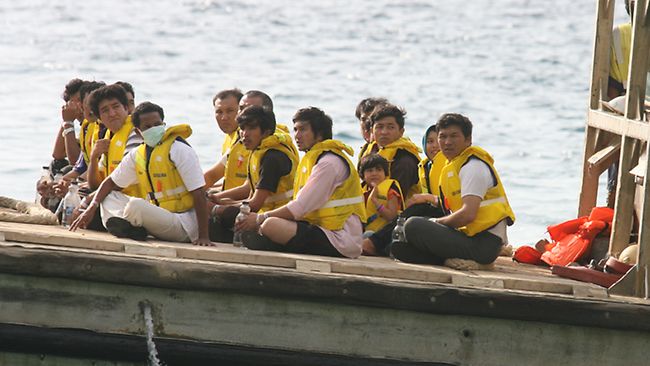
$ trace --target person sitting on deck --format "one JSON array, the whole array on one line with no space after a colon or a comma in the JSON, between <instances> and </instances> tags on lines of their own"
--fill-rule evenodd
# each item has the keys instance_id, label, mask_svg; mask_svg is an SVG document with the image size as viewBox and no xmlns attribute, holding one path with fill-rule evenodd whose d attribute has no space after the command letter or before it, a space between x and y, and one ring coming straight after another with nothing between
<instances>
[{"instance_id":1,"label":"person sitting on deck","mask_svg":"<svg viewBox=\"0 0 650 366\"><path fill-rule=\"evenodd\" d=\"M74 135L74 120L83 118L80 107L79 90L85 82L80 79L76 78L71 80L65 85L62 97L65 103L61 109L61 117L62 121L55 137L52 155L52 160L49 165L49 170L50 179L39 179L36 184L36 189L41 198L40 203L43 207L47 208L54 212L57 208L65 192L57 191L54 186L59 183L54 181L54 178L66 174L72 161L68 159L67 154L65 140L64 136L70 134ZM70 140L75 143L70 146L71 155L78 154L78 144L74 137ZM76 154L74 150L76 147Z\"/></svg>"},{"instance_id":2,"label":"person sitting on deck","mask_svg":"<svg viewBox=\"0 0 650 366\"><path fill-rule=\"evenodd\" d=\"M406 198L410 198L411 196L419 191L418 178L419 148L407 138L403 137L404 131L404 117L406 113L403 109L391 104L379 104L371 115L373 134L375 141L371 142L367 150L365 151L364 156L368 155L372 153L377 153L387 159L389 163L389 178L398 181Z\"/></svg>"},{"instance_id":3,"label":"person sitting on deck","mask_svg":"<svg viewBox=\"0 0 650 366\"><path fill-rule=\"evenodd\" d=\"M387 178L388 174L388 161L383 157L378 154L371 154L366 156L361 160L359 168L359 173L364 183L367 188L364 194L366 205L367 220L364 229L364 237L367 237L382 228L396 218L398 214L404 209L404 203L402 193L398 182L392 179Z\"/></svg>"},{"instance_id":4,"label":"person sitting on deck","mask_svg":"<svg viewBox=\"0 0 650 366\"><path fill-rule=\"evenodd\" d=\"M236 117L241 133L241 143L250 153L247 171L248 179L239 187L229 189L210 196L212 201L216 203L212 209L214 219L211 225L211 239L220 242L232 242L233 236L232 230L235 218L239 212L241 192L247 192L247 198L251 211L258 212L268 211L286 204L291 199L294 178L299 159L297 150L288 134L280 130L276 130L276 122L274 113L261 106L248 106Z\"/></svg>"},{"instance_id":5,"label":"person sitting on deck","mask_svg":"<svg viewBox=\"0 0 650 366\"><path fill-rule=\"evenodd\" d=\"M416 263L442 264L449 259L474 261L484 265L494 263L507 239L507 226L514 223L515 217L507 199L503 185L493 164L493 158L484 150L476 146L472 146L472 123L468 118L459 114L448 113L441 116L436 125L440 147L447 161L440 174L439 193L446 216L432 219L421 217L412 217L407 220L405 226L406 242L391 244L391 253L395 258L405 262Z\"/></svg>"},{"instance_id":6,"label":"person sitting on deck","mask_svg":"<svg viewBox=\"0 0 650 366\"><path fill-rule=\"evenodd\" d=\"M145 101L135 109L131 119L138 134L142 135L144 143L129 152L122 161L101 184L97 192L85 212L74 221L70 229L84 228L91 220L100 203L108 232L118 237L126 237L137 240L143 240L150 234L159 239L181 242L191 242L198 245L213 245L208 238L208 213L206 204L203 175L197 155L185 140L192 132L189 125L177 125L165 129L163 109L158 105ZM146 199L131 197L115 190L137 184L144 193ZM121 215L105 217L104 214L121 210Z\"/></svg>"},{"instance_id":7,"label":"person sitting on deck","mask_svg":"<svg viewBox=\"0 0 650 366\"><path fill-rule=\"evenodd\" d=\"M90 153L94 144L98 137L100 126L105 129L98 119L93 113L90 107L90 96L91 92L106 85L104 82L89 81L84 83L79 90L79 95L82 102L82 110L84 118L81 124L79 135L80 154L72 170L63 176L63 180L54 186L55 190L60 190L64 195L67 191L68 185L72 180L76 179L86 173L90 157Z\"/></svg>"},{"instance_id":8,"label":"person sitting on deck","mask_svg":"<svg viewBox=\"0 0 650 366\"><path fill-rule=\"evenodd\" d=\"M366 155L366 151L374 139L372 131L372 122L371 117L372 113L378 105L384 104L388 104L388 100L386 98L378 97L370 97L362 100L357 106L355 111L355 115L360 124L361 132L365 142L360 151L359 158L360 163L361 158Z\"/></svg>"},{"instance_id":9,"label":"person sitting on deck","mask_svg":"<svg viewBox=\"0 0 650 366\"><path fill-rule=\"evenodd\" d=\"M90 105L95 116L99 117L106 129L105 135L99 134L91 152L87 172L88 183L91 189L97 189L102 181L115 170L123 158L133 149L142 143L142 139L135 129L128 111L128 99L126 91L123 87L117 84L112 84L100 88L92 92L90 96ZM137 186L124 188L123 192L132 196L136 196L140 193Z\"/></svg>"},{"instance_id":10,"label":"person sitting on deck","mask_svg":"<svg viewBox=\"0 0 650 366\"><path fill-rule=\"evenodd\" d=\"M295 137L299 150L306 152L300 162L293 188L293 200L281 207L261 213L252 213L244 220L237 223L237 228L245 231L242 236L244 245L250 249L283 251L330 256L356 258L361 254L362 224L366 219L366 215L363 194L358 174L349 156L353 156L353 149L339 141L332 139L332 119L319 109L314 107L299 109L293 117Z\"/></svg>"},{"instance_id":11,"label":"person sitting on deck","mask_svg":"<svg viewBox=\"0 0 650 366\"><path fill-rule=\"evenodd\" d=\"M403 217L408 218L413 216L434 217L440 217L444 215L438 204L438 195L439 180L441 169L446 164L446 159L440 151L438 143L436 128L435 123L426 130L422 140L422 143L426 156L420 163L418 167L420 190L421 193L414 194L406 203L406 208L401 214ZM363 244L364 255L376 255L389 256L389 247L392 237L392 232L396 224L396 220L393 220L371 235L365 238Z\"/></svg>"},{"instance_id":12,"label":"person sitting on deck","mask_svg":"<svg viewBox=\"0 0 650 366\"><path fill-rule=\"evenodd\" d=\"M239 129L236 119L239 111L239 104L243 94L239 89L229 89L218 92L213 99L213 104L215 112L215 117L218 127L225 135L221 150L222 159L204 173L204 177L206 181L206 189L210 189L217 181L225 176L222 188L225 190L240 186L244 183L247 177L247 165L249 153L240 142Z\"/></svg>"}]
</instances>

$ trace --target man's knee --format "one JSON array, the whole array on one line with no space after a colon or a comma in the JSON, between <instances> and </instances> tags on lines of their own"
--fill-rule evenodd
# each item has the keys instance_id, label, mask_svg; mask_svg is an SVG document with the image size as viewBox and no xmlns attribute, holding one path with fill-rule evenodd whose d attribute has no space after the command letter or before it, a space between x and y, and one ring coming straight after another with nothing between
<instances>
[{"instance_id":1,"label":"man's knee","mask_svg":"<svg viewBox=\"0 0 650 366\"><path fill-rule=\"evenodd\" d=\"M282 225L282 221L287 221L280 218L273 217L269 217L261 224L260 229L260 233L263 235L267 236L271 236L276 233L281 226Z\"/></svg>"}]
</instances>

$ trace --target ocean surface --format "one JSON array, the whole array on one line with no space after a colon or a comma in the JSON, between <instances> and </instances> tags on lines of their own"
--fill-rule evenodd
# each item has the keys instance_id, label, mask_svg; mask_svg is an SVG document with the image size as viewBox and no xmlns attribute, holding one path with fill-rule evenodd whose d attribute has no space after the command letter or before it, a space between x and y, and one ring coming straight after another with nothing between
<instances>
[{"instance_id":1,"label":"ocean surface","mask_svg":"<svg viewBox=\"0 0 650 366\"><path fill-rule=\"evenodd\" d=\"M48 164L60 119L61 94L67 81L73 77L110 82L125 80L135 85L136 103L148 100L164 106L167 124L190 123L195 133L188 140L197 151L205 169L217 162L223 137L213 117L212 96L219 90L234 87L263 90L272 96L278 121L289 122L297 108L317 105L333 117L335 137L357 148L363 143L354 114L355 105L366 96L383 96L408 110L405 135L419 143L423 131L444 112L464 113L474 122L473 142L492 153L518 220L508 233L514 245L528 244L544 236L547 225L575 217L578 201L596 10L596 1L533 0L413 1L366 0L362 1L324 0L311 2L232 0L171 0L116 2L97 1L69 2L1 0L0 13L0 195L33 201L34 187L42 165ZM619 0L615 23L624 22L627 16Z\"/></svg>"}]
</instances>

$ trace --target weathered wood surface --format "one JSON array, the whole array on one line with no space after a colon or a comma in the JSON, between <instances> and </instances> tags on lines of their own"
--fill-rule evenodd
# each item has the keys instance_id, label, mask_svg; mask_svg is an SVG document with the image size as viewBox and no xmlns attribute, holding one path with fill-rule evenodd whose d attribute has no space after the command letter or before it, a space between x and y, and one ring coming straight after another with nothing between
<instances>
[{"instance_id":1,"label":"weathered wood surface","mask_svg":"<svg viewBox=\"0 0 650 366\"><path fill-rule=\"evenodd\" d=\"M356 259L333 258L247 250L224 244L209 248L154 240L143 242L117 238L109 234L88 231L70 232L60 227L6 223L0 222L0 233L7 242L17 242L44 245L49 245L51 249L63 247L100 251L113 254L124 254L137 257L178 258L244 264L289 269L307 272L334 273L448 284L465 287L478 287L525 291L531 291L594 297L607 297L606 293L599 286L561 278L554 276L545 268L514 263L508 258L499 258L495 271L457 271L446 267L408 264L391 260L387 258L363 257Z\"/></svg>"},{"instance_id":2,"label":"weathered wood surface","mask_svg":"<svg viewBox=\"0 0 650 366\"><path fill-rule=\"evenodd\" d=\"M141 337L144 330L140 304L146 302L152 305L156 336L161 340L195 342L203 348L221 345L383 360L441 363L460 365L501 365L506 364L547 365L553 363L584 365L596 363L613 364L620 358L639 365L645 358L645 348L650 340L650 306L600 299L577 299L572 296L477 288L332 273L300 272L288 269L172 258L133 257L123 253L108 255L72 248L65 250L4 246L0 251L0 324L24 324L45 335L58 329L78 329L110 335Z\"/></svg>"}]
</instances>

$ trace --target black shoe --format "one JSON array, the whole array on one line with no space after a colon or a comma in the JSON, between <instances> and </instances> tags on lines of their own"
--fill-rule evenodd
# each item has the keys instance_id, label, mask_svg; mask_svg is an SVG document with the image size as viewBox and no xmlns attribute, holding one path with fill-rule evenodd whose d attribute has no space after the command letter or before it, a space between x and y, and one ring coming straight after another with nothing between
<instances>
[{"instance_id":1,"label":"black shoe","mask_svg":"<svg viewBox=\"0 0 650 366\"><path fill-rule=\"evenodd\" d=\"M244 246L249 249L254 250L279 251L283 251L283 246L277 244L266 237L258 234L257 232L252 231L242 232L242 241Z\"/></svg>"},{"instance_id":2,"label":"black shoe","mask_svg":"<svg viewBox=\"0 0 650 366\"><path fill-rule=\"evenodd\" d=\"M119 217L112 217L107 220L106 225L107 231L117 237L122 238L129 238L134 240L143 241L147 238L148 234L145 228L133 226L131 223L124 219Z\"/></svg>"},{"instance_id":3,"label":"black shoe","mask_svg":"<svg viewBox=\"0 0 650 366\"><path fill-rule=\"evenodd\" d=\"M394 242L389 245L391 257L392 257L401 261L409 263L420 264L441 264L441 260L435 257L429 253L423 251L411 245L406 242Z\"/></svg>"}]
</instances>

